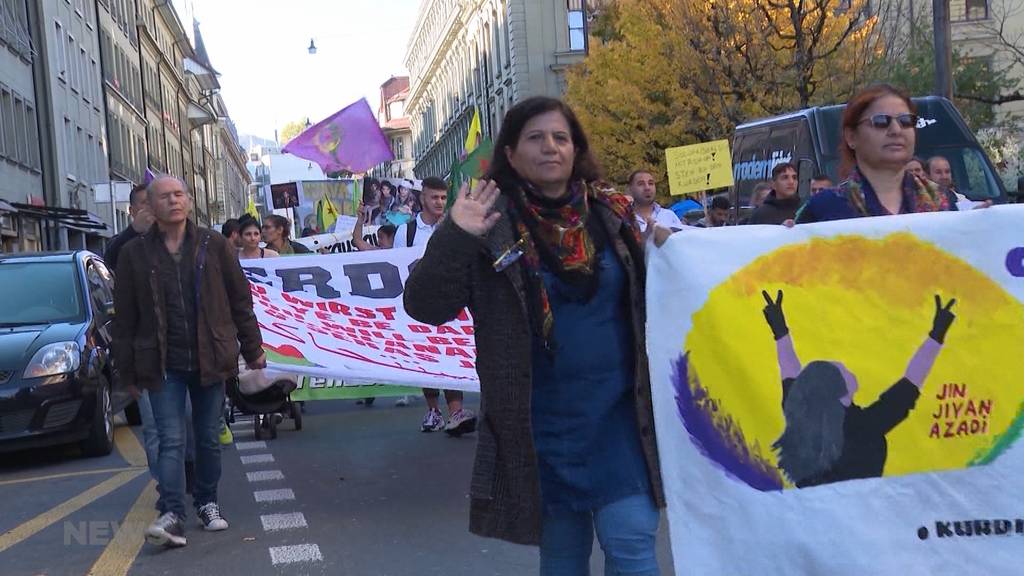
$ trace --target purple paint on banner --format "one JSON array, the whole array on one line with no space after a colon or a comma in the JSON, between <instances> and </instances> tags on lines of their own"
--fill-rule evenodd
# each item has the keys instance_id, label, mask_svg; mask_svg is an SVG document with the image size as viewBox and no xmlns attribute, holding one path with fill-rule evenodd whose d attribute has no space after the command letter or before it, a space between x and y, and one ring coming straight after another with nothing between
<instances>
[{"instance_id":1,"label":"purple paint on banner","mask_svg":"<svg viewBox=\"0 0 1024 576\"><path fill-rule=\"evenodd\" d=\"M676 392L676 403L679 415L692 441L701 453L730 477L739 480L760 491L776 491L784 488L782 475L775 466L756 453L752 453L738 425L727 415L721 411L719 403L710 397L706 390L701 386L695 374L692 387L690 383L689 353L680 356L674 364L671 379Z\"/></svg>"}]
</instances>

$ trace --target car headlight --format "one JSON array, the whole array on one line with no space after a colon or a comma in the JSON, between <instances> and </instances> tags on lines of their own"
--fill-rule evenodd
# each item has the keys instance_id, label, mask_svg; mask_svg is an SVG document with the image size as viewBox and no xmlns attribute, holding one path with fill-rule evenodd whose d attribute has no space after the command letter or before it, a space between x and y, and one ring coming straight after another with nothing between
<instances>
[{"instance_id":1,"label":"car headlight","mask_svg":"<svg viewBox=\"0 0 1024 576\"><path fill-rule=\"evenodd\" d=\"M38 350L26 368L24 375L25 379L52 376L73 372L79 368L81 360L81 350L77 342L59 342L47 345Z\"/></svg>"}]
</instances>

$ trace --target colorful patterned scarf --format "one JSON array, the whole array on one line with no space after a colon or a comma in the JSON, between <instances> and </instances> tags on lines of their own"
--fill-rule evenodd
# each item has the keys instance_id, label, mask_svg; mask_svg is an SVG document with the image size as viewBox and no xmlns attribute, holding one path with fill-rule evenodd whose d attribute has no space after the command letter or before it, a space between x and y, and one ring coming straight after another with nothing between
<instances>
[{"instance_id":1,"label":"colorful patterned scarf","mask_svg":"<svg viewBox=\"0 0 1024 576\"><path fill-rule=\"evenodd\" d=\"M937 184L929 180L918 177L908 171L904 174L903 187L903 209L908 213L943 211L950 210L950 197L939 190ZM855 166L848 179L839 185L839 189L846 197L855 210L862 216L875 216L880 214L872 214L868 207L865 195L864 188L871 189L871 185Z\"/></svg>"},{"instance_id":2,"label":"colorful patterned scarf","mask_svg":"<svg viewBox=\"0 0 1024 576\"><path fill-rule=\"evenodd\" d=\"M630 199L623 194L590 186L583 182L571 184L568 200L561 202L546 200L525 184L510 194L512 202L517 233L523 245L523 260L534 330L543 341L546 350L553 351L554 343L552 336L554 317L541 273L542 263L563 282L581 289L586 299L592 297L598 285L597 267L600 247L591 231L593 226L604 226L601 220L590 222L593 206L603 206L623 221L624 234L638 246L642 243Z\"/></svg>"}]
</instances>

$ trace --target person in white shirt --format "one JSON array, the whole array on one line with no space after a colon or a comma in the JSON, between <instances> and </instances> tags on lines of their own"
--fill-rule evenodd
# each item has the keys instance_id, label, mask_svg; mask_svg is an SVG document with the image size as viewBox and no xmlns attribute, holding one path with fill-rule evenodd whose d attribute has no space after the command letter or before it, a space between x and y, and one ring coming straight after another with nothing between
<instances>
[{"instance_id":1,"label":"person in white shirt","mask_svg":"<svg viewBox=\"0 0 1024 576\"><path fill-rule=\"evenodd\" d=\"M394 245L398 247L425 246L444 215L447 197L447 184L439 178L431 177L423 180L421 198L422 211L412 220L400 226L396 231ZM455 390L444 390L445 398L448 407L449 415L447 423L441 413L439 407L440 390L425 387L422 391L429 409L421 424L421 432L431 432L443 430L450 435L457 436L475 431L477 418L472 411L463 407L463 392Z\"/></svg>"},{"instance_id":2,"label":"person in white shirt","mask_svg":"<svg viewBox=\"0 0 1024 576\"><path fill-rule=\"evenodd\" d=\"M656 182L652 172L645 170L637 170L630 175L627 191L634 201L634 208L636 215L636 220L641 232L645 232L650 218L659 226L673 230L682 230L685 226L673 211L662 207L655 201L656 193Z\"/></svg>"}]
</instances>

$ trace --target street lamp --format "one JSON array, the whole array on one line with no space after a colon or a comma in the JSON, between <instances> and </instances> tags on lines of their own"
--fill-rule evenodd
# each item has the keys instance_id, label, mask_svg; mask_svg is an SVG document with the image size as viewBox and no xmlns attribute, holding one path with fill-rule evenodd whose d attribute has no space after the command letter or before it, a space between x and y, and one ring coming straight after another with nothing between
<instances>
[{"instance_id":1,"label":"street lamp","mask_svg":"<svg viewBox=\"0 0 1024 576\"><path fill-rule=\"evenodd\" d=\"M315 45L314 39L311 38L310 44L308 48L308 51L310 55L314 55L317 53L317 49Z\"/></svg>"}]
</instances>

